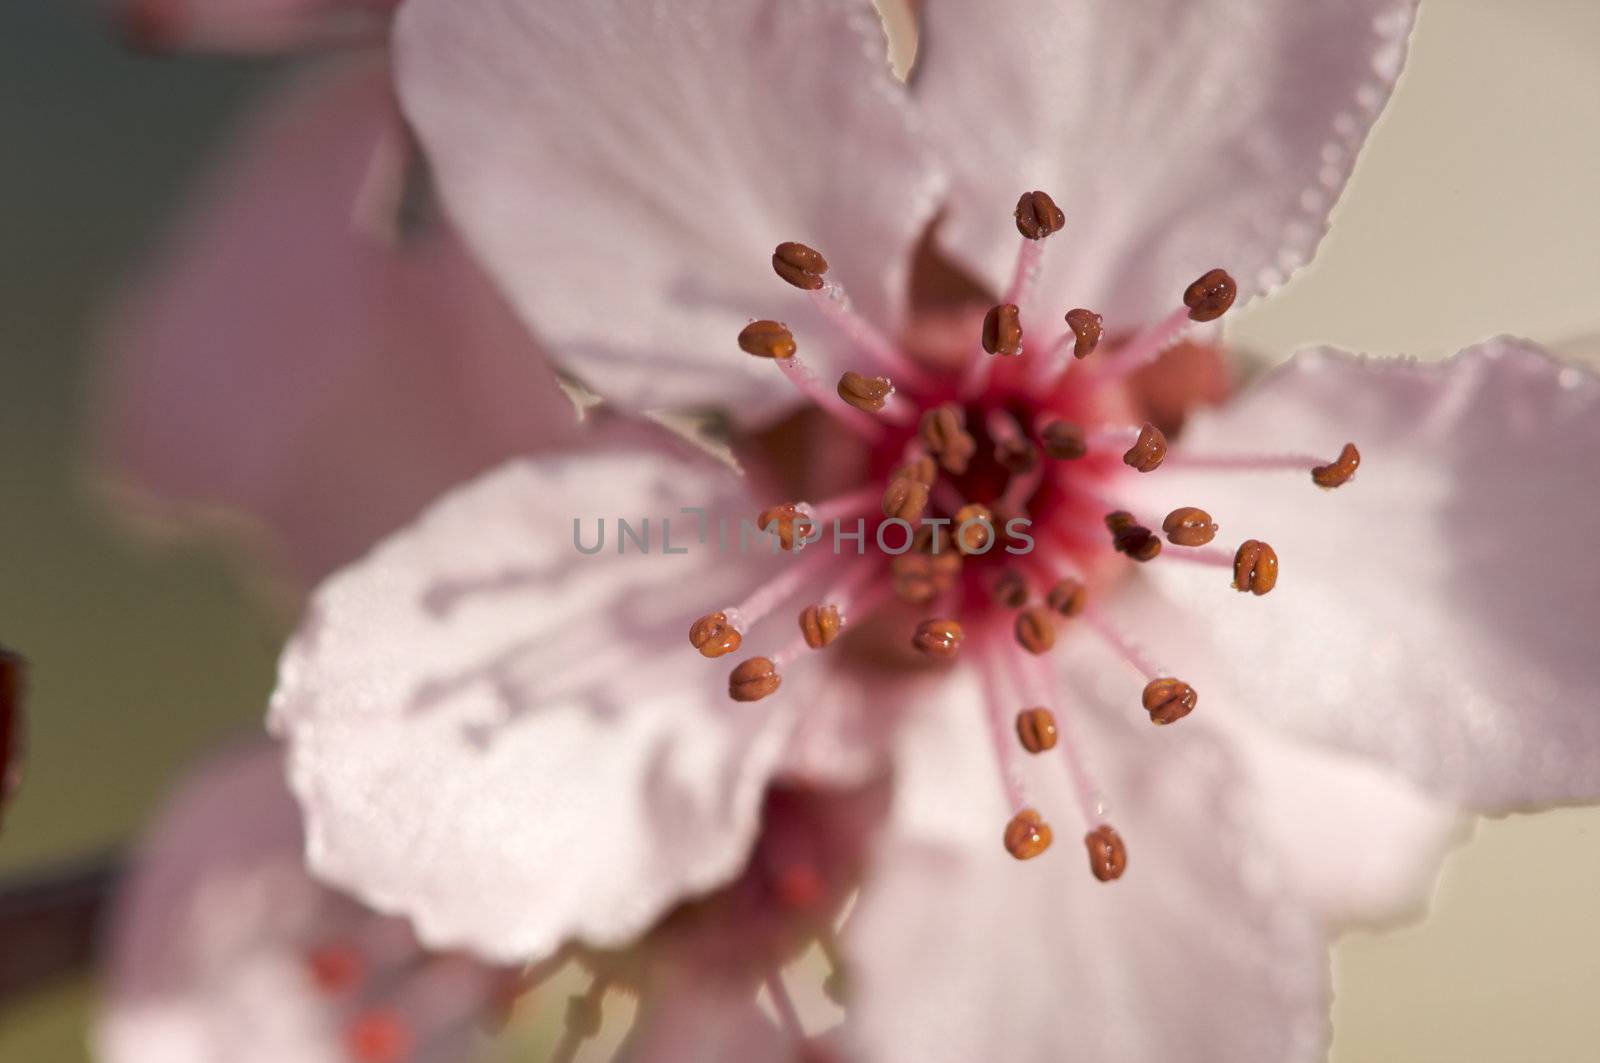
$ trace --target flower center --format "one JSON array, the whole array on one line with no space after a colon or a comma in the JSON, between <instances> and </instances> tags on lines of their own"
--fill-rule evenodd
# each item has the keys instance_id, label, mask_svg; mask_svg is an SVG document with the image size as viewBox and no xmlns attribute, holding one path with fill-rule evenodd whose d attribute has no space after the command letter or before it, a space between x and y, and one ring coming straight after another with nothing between
<instances>
[{"instance_id":1,"label":"flower center","mask_svg":"<svg viewBox=\"0 0 1600 1063\"><path fill-rule=\"evenodd\" d=\"M730 674L730 697L748 703L778 694L784 671L807 653L824 649L894 597L925 614L905 631L906 644L936 665L976 651L991 682L987 716L1000 781L1013 814L998 834L1006 851L1023 861L1051 846L1053 829L1028 798L1016 761L1058 749L1077 798L1091 874L1103 882L1120 878L1127 864L1127 846L1103 817L1104 798L1086 771L1046 658L1065 629L1076 626L1100 639L1138 675L1138 698L1154 725L1171 724L1195 710L1199 694L1184 680L1159 672L1139 646L1093 606L1093 598L1132 564L1178 561L1222 567L1238 591L1266 595L1278 581L1278 554L1265 542L1247 538L1231 552L1211 546L1219 529L1205 510L1191 503L1164 513L1135 513L1117 503L1119 483L1178 464L1242 469L1299 469L1324 489L1340 486L1354 475L1361 456L1349 443L1332 463L1310 456L1195 456L1173 451L1155 424L1131 422L1125 387L1129 374L1153 363L1198 323L1215 321L1233 305L1237 285L1223 269L1211 269L1184 289L1180 305L1158 321L1106 343L1100 314L1073 307L1042 335L1026 332L1047 239L1065 226L1065 217L1048 195L1030 191L1014 211L1021 242L1011 283L970 334L968 356L946 371L932 371L856 314L821 252L798 242L779 244L771 260L778 277L805 292L864 362L829 387L807 363L794 333L778 320L752 321L737 338L745 353L773 361L786 379L864 448L863 477L852 489L822 503L787 502L764 509L757 522L792 554L820 541L817 561L798 558L744 601L696 619L689 640L707 658L734 653L747 632L789 599L800 599L799 632L770 654L744 659ZM1007 688L1023 693L1020 705L1003 701Z\"/></svg>"}]
</instances>

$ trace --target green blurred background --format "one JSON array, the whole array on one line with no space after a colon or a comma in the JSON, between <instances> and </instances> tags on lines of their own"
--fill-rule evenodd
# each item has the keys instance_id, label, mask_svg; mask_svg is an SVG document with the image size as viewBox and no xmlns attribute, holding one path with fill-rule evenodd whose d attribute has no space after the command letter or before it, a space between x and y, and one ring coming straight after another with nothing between
<instances>
[{"instance_id":1,"label":"green blurred background","mask_svg":"<svg viewBox=\"0 0 1600 1063\"><path fill-rule=\"evenodd\" d=\"M132 58L114 43L92 6L68 0L7 0L0 24L0 355L6 368L0 406L0 639L33 660L31 763L26 787L0 839L0 874L127 842L184 764L221 737L259 724L284 619L253 595L222 551L157 552L132 543L105 519L81 462L95 320L113 283L139 262L243 104L273 77L270 63ZM1426 0L1407 79L1362 161L1319 262L1270 302L1237 315L1234 341L1275 358L1308 341L1436 357L1492 331L1517 331L1580 356L1595 351L1600 321L1600 67L1600 4L1585 0ZM1600 812L1567 811L1490 823L1450 859L1431 917L1413 928L1348 938L1336 952L1335 1060L1345 1061L1595 1059L1600 1017L1591 996L1600 979ZM80 984L30 1000L0 1016L0 1062L63 1063L86 1059L83 1033L93 989Z\"/></svg>"}]
</instances>

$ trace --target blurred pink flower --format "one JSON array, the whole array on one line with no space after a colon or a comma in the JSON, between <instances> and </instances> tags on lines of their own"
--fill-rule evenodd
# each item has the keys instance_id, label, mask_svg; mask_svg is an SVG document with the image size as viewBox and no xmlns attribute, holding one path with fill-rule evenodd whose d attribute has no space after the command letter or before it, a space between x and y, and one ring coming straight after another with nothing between
<instances>
[{"instance_id":1,"label":"blurred pink flower","mask_svg":"<svg viewBox=\"0 0 1600 1063\"><path fill-rule=\"evenodd\" d=\"M575 417L538 348L465 255L450 228L435 219L395 243L382 242L352 220L359 199L397 126L387 63L370 54L299 76L253 119L157 262L126 294L104 337L107 364L100 385L96 456L125 511L157 527L246 517L299 578L309 582L351 559L445 488L509 456L543 447L574 431Z\"/></svg>"},{"instance_id":2,"label":"blurred pink flower","mask_svg":"<svg viewBox=\"0 0 1600 1063\"><path fill-rule=\"evenodd\" d=\"M1586 527L1584 444L1600 434L1600 384L1517 341L1497 339L1437 366L1304 354L1214 415L1196 417L1154 476L1115 461L1132 440L1123 378L1188 328L1181 286L1221 264L1245 298L1273 287L1311 255L1361 140L1399 70L1412 4L1372 0L1342 9L1229 3L926 5L922 60L908 90L888 77L870 8L853 0L658 6L409 0L395 30L401 94L453 218L510 301L562 361L620 407L719 406L752 427L796 407L768 360L728 353L751 312L783 313L805 358L779 366L832 420L789 437L772 465L746 449L747 482L649 429L614 429L584 448L514 462L462 488L323 587L285 658L271 719L286 740L316 872L413 921L422 940L507 961L630 944L680 904L747 871L770 785L847 786L892 772L894 796L841 941L851 985L843 1048L859 1059L1320 1059L1327 1035L1326 933L1341 921L1389 915L1420 900L1462 807L1489 812L1594 796L1600 782L1600 725L1587 706L1599 571L1528 563L1528 524ZM1011 608L988 597L1000 558L975 556L931 605L966 631L953 667L910 667L896 653L925 611L884 603L888 563L718 553L677 526L670 555L659 522L689 506L736 519L785 500L783 467L842 492L812 512L870 517L892 469L921 446L944 466L932 506L947 516L971 500L1035 518L1040 542L1022 572L1031 609L1056 579L1081 579L1092 605L1079 619L1030 613L1031 649L1062 629L1049 658L1018 648ZM1172 544L1147 566L1130 561L1154 536L1112 550L1099 518L1122 508L1152 527L1176 505L1204 506L1231 538L1270 541L1286 567L1271 595L1243 598L1228 588L1235 556ZM921 242L940 210L939 246L982 285L1021 306L1021 358L976 355L977 317L907 306ZM760 635L782 683L751 676L754 705L728 701L728 674L681 645L688 620L720 609L748 644ZM780 600L837 606L849 633L822 654L756 625ZM574 520L651 516L653 553L582 556L568 546ZM1005 236L1004 211L1028 187L1062 193L1068 230L1042 242ZM832 265L809 300L780 287L763 266L780 240L817 245ZM1069 372L1058 313L1067 298L1105 316L1106 348ZM849 367L894 377L899 390L876 418L834 398L830 382ZM1007 734L1020 708L1049 707L1060 731L1049 755L1030 759ZM1321 496L1304 480L1354 438L1365 456L1358 482ZM1033 442L1053 417L1080 422L1090 454L1078 461L1044 459ZM1185 707L1155 665L1169 664L1204 700L1175 730L1145 725L1140 687L1155 717ZM1090 844L1091 875L1068 835L1114 822L1130 856ZM674 981L681 1016L722 1007L691 977ZM1029 809L1070 830L1007 839L1001 835ZM966 416L919 435L916 420L948 400ZM991 451L1018 441L1042 474L1001 464ZM977 449L969 471L944 451L968 430ZM785 270L806 284L810 261L790 251ZM1266 589L1261 559L1237 577Z\"/></svg>"},{"instance_id":3,"label":"blurred pink flower","mask_svg":"<svg viewBox=\"0 0 1600 1063\"><path fill-rule=\"evenodd\" d=\"M180 787L148 839L120 898L110 933L106 993L93 1040L102 1063L284 1063L398 1063L406 1059L463 1060L508 1006L521 976L514 970L487 966L462 956L424 952L403 921L379 916L311 880L303 868L299 813L282 783L281 752L275 744L262 742L214 757Z\"/></svg>"}]
</instances>

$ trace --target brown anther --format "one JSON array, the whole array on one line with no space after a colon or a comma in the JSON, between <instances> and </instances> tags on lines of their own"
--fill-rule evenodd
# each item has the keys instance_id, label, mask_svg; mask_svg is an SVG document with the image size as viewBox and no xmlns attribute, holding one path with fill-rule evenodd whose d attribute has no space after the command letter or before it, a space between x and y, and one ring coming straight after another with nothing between
<instances>
[{"instance_id":1,"label":"brown anther","mask_svg":"<svg viewBox=\"0 0 1600 1063\"><path fill-rule=\"evenodd\" d=\"M912 641L913 646L928 657L940 660L951 660L957 656L964 634L961 624L954 619L933 619L921 622L916 629Z\"/></svg>"},{"instance_id":2,"label":"brown anther","mask_svg":"<svg viewBox=\"0 0 1600 1063\"><path fill-rule=\"evenodd\" d=\"M1065 214L1045 191L1024 192L1019 199L1014 214L1018 230L1023 237L1032 240L1042 239L1062 229L1065 223Z\"/></svg>"},{"instance_id":3,"label":"brown anther","mask_svg":"<svg viewBox=\"0 0 1600 1063\"><path fill-rule=\"evenodd\" d=\"M927 506L929 491L928 486L910 477L901 476L891 479L886 487L882 500L882 510L885 517L901 519L913 524L920 519Z\"/></svg>"},{"instance_id":4,"label":"brown anther","mask_svg":"<svg viewBox=\"0 0 1600 1063\"><path fill-rule=\"evenodd\" d=\"M944 524L930 524L919 525L913 532L910 545L910 552L920 554L935 554L942 555L948 553L959 557L958 551L953 547L950 532Z\"/></svg>"},{"instance_id":5,"label":"brown anther","mask_svg":"<svg viewBox=\"0 0 1600 1063\"><path fill-rule=\"evenodd\" d=\"M729 693L733 700L741 702L751 702L759 700L773 693L779 688L781 680L771 659L766 657L752 657L739 664L730 674Z\"/></svg>"},{"instance_id":6,"label":"brown anther","mask_svg":"<svg viewBox=\"0 0 1600 1063\"><path fill-rule=\"evenodd\" d=\"M764 531L775 526L780 545L785 550L794 550L797 539L808 537L814 528L812 521L801 512L797 504L787 503L771 507L761 512L758 517L758 528Z\"/></svg>"},{"instance_id":7,"label":"brown anther","mask_svg":"<svg viewBox=\"0 0 1600 1063\"><path fill-rule=\"evenodd\" d=\"M1020 437L1011 437L997 442L993 451L996 462L1012 474L1023 474L1029 472L1038 464L1038 451L1031 443Z\"/></svg>"},{"instance_id":8,"label":"brown anther","mask_svg":"<svg viewBox=\"0 0 1600 1063\"><path fill-rule=\"evenodd\" d=\"M1084 841L1088 852L1091 872L1098 881L1107 882L1120 878L1125 871L1127 860L1125 844L1115 830L1107 825L1101 824L1085 835Z\"/></svg>"},{"instance_id":9,"label":"brown anther","mask_svg":"<svg viewBox=\"0 0 1600 1063\"><path fill-rule=\"evenodd\" d=\"M984 350L991 355L1012 356L1020 354L1022 347L1022 329L1020 323L1018 307L1014 304L1001 304L992 307L986 314L982 325L981 342Z\"/></svg>"},{"instance_id":10,"label":"brown anther","mask_svg":"<svg viewBox=\"0 0 1600 1063\"><path fill-rule=\"evenodd\" d=\"M1045 707L1032 707L1021 711L1016 715L1015 725L1019 740L1024 749L1033 754L1037 754L1055 748L1058 736L1056 722L1052 713Z\"/></svg>"},{"instance_id":11,"label":"brown anther","mask_svg":"<svg viewBox=\"0 0 1600 1063\"><path fill-rule=\"evenodd\" d=\"M797 242L785 242L778 245L772 257L773 268L781 278L798 288L805 290L817 290L824 286L823 276L829 269L827 261L817 250Z\"/></svg>"},{"instance_id":12,"label":"brown anther","mask_svg":"<svg viewBox=\"0 0 1600 1063\"><path fill-rule=\"evenodd\" d=\"M911 552L895 556L890 564L892 590L901 601L916 605L927 604L953 586L962 566L961 556L956 550L946 550L938 554Z\"/></svg>"},{"instance_id":13,"label":"brown anther","mask_svg":"<svg viewBox=\"0 0 1600 1063\"><path fill-rule=\"evenodd\" d=\"M1218 527L1207 512L1196 507L1180 507L1170 512L1165 518L1162 526L1169 542L1177 546L1192 547L1202 546L1212 541L1218 531Z\"/></svg>"},{"instance_id":14,"label":"brown anther","mask_svg":"<svg viewBox=\"0 0 1600 1063\"><path fill-rule=\"evenodd\" d=\"M1152 722L1158 725L1166 725L1185 717L1194 709L1197 702L1197 693L1189 684L1174 678L1165 677L1152 680L1145 687L1142 694L1143 707L1149 712Z\"/></svg>"},{"instance_id":15,"label":"brown anther","mask_svg":"<svg viewBox=\"0 0 1600 1063\"><path fill-rule=\"evenodd\" d=\"M1183 295L1184 305L1189 308L1189 319L1198 322L1209 322L1222 316L1232 306L1237 294L1237 287L1233 278L1225 270L1218 268L1209 271L1189 285Z\"/></svg>"},{"instance_id":16,"label":"brown anther","mask_svg":"<svg viewBox=\"0 0 1600 1063\"><path fill-rule=\"evenodd\" d=\"M788 359L795 355L797 347L793 334L784 324L771 320L756 320L744 327L738 335L738 346L745 352L753 356L774 359Z\"/></svg>"},{"instance_id":17,"label":"brown anther","mask_svg":"<svg viewBox=\"0 0 1600 1063\"><path fill-rule=\"evenodd\" d=\"M1235 554L1233 587L1241 592L1248 591L1258 596L1269 593L1276 585L1279 569L1279 561L1275 551L1270 545L1262 541L1250 539L1241 544Z\"/></svg>"},{"instance_id":18,"label":"brown anther","mask_svg":"<svg viewBox=\"0 0 1600 1063\"><path fill-rule=\"evenodd\" d=\"M919 436L927 451L935 457L944 469L956 475L965 473L976 449L976 443L964 426L964 416L959 404L948 402L925 411L919 424Z\"/></svg>"},{"instance_id":19,"label":"brown anther","mask_svg":"<svg viewBox=\"0 0 1600 1063\"><path fill-rule=\"evenodd\" d=\"M1039 855L1048 849L1053 839L1052 830L1035 809L1027 808L1017 813L1008 823L1004 832L1004 844L1007 851L1017 860L1027 860Z\"/></svg>"},{"instance_id":20,"label":"brown anther","mask_svg":"<svg viewBox=\"0 0 1600 1063\"><path fill-rule=\"evenodd\" d=\"M1323 488L1336 488L1349 481L1355 474L1359 466L1361 458L1359 451L1353 443L1346 443L1335 461L1329 464L1315 467L1311 473L1314 483Z\"/></svg>"},{"instance_id":21,"label":"brown anther","mask_svg":"<svg viewBox=\"0 0 1600 1063\"><path fill-rule=\"evenodd\" d=\"M1151 472L1160 466L1167 454L1167 441L1163 433L1152 424L1147 422L1140 428L1137 440L1123 455L1123 462L1141 473Z\"/></svg>"},{"instance_id":22,"label":"brown anther","mask_svg":"<svg viewBox=\"0 0 1600 1063\"><path fill-rule=\"evenodd\" d=\"M1039 434L1046 454L1055 460L1075 460L1084 457L1087 452L1087 440L1084 430L1076 424L1062 420L1052 420L1040 428Z\"/></svg>"},{"instance_id":23,"label":"brown anther","mask_svg":"<svg viewBox=\"0 0 1600 1063\"><path fill-rule=\"evenodd\" d=\"M1161 540L1147 528L1139 524L1133 516L1125 511L1115 511L1105 516L1105 522L1112 535L1114 549L1138 561L1147 562L1159 555L1162 547Z\"/></svg>"},{"instance_id":24,"label":"brown anther","mask_svg":"<svg viewBox=\"0 0 1600 1063\"><path fill-rule=\"evenodd\" d=\"M892 478L908 477L930 488L936 480L938 467L933 458L924 456L907 463L894 469L891 474Z\"/></svg>"},{"instance_id":25,"label":"brown anther","mask_svg":"<svg viewBox=\"0 0 1600 1063\"><path fill-rule=\"evenodd\" d=\"M997 604L1010 608L1019 608L1027 603L1030 591L1026 577L1020 572L1014 569L1005 569L995 580L991 587L991 599Z\"/></svg>"},{"instance_id":26,"label":"brown anther","mask_svg":"<svg viewBox=\"0 0 1600 1063\"><path fill-rule=\"evenodd\" d=\"M1015 636L1018 643L1032 654L1039 655L1046 653L1055 645L1055 628L1049 610L1042 607L1034 606L1022 610L1018 615L1015 622Z\"/></svg>"},{"instance_id":27,"label":"brown anther","mask_svg":"<svg viewBox=\"0 0 1600 1063\"><path fill-rule=\"evenodd\" d=\"M1085 608L1087 601L1087 587L1081 581L1071 578L1063 578L1054 584L1047 593L1046 602L1049 608L1062 616L1069 617L1079 615Z\"/></svg>"},{"instance_id":28,"label":"brown anther","mask_svg":"<svg viewBox=\"0 0 1600 1063\"><path fill-rule=\"evenodd\" d=\"M719 611L701 616L692 624L689 636L690 643L706 658L716 658L737 650L742 642L742 634L729 623L726 613Z\"/></svg>"},{"instance_id":29,"label":"brown anther","mask_svg":"<svg viewBox=\"0 0 1600 1063\"><path fill-rule=\"evenodd\" d=\"M828 645L836 638L840 630L841 623L837 607L831 604L824 605L809 605L802 610L799 616L799 626L808 647L816 650Z\"/></svg>"},{"instance_id":30,"label":"brown anther","mask_svg":"<svg viewBox=\"0 0 1600 1063\"><path fill-rule=\"evenodd\" d=\"M886 377L869 377L854 371L846 371L841 377L837 386L837 394L848 404L865 412L877 412L883 409L894 390L892 382Z\"/></svg>"},{"instance_id":31,"label":"brown anther","mask_svg":"<svg viewBox=\"0 0 1600 1063\"><path fill-rule=\"evenodd\" d=\"M957 549L964 554L974 554L986 552L992 543L995 535L995 519L988 507L977 503L969 503L958 510L954 518L954 538Z\"/></svg>"},{"instance_id":32,"label":"brown anther","mask_svg":"<svg viewBox=\"0 0 1600 1063\"><path fill-rule=\"evenodd\" d=\"M1097 347L1103 333L1103 321L1102 316L1087 309L1078 308L1066 312L1065 320L1074 335L1074 357L1081 360L1091 354Z\"/></svg>"}]
</instances>

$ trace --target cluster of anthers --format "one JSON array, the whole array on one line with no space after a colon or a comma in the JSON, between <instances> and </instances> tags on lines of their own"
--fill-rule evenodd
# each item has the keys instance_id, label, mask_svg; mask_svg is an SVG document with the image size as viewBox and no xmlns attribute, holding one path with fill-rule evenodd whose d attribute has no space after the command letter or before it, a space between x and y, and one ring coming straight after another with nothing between
<instances>
[{"instance_id":1,"label":"cluster of anthers","mask_svg":"<svg viewBox=\"0 0 1600 1063\"><path fill-rule=\"evenodd\" d=\"M1235 280L1223 269L1212 269L1186 287L1179 307L1153 325L1103 344L1102 316L1082 307L1065 312L1065 328L1037 343L1021 329L1048 238L1064 229L1065 217L1049 195L1035 190L1021 196L1014 215L1022 241L1005 298L986 312L968 358L951 372L934 372L856 314L819 251L794 241L778 245L771 260L778 277L804 292L879 375L851 370L829 389L805 363L792 330L777 320L753 320L737 337L743 352L773 362L789 381L862 445L867 485L819 504L785 503L764 510L757 523L793 553L833 528L835 542L854 541L859 558L841 562L836 548L818 567L796 561L742 602L695 619L689 642L708 659L735 653L754 624L803 591L816 568L838 569L834 584L800 608L794 640L773 654L746 658L730 673L729 696L751 703L778 692L784 670L809 651L824 650L893 596L927 613L909 634L910 646L935 662L948 662L981 643L989 682L988 724L1012 816L1001 834L1005 849L1018 860L1030 859L1050 847L1053 830L1027 799L1017 768L1018 749L1035 756L1060 747L1084 820L1090 870L1101 882L1120 878L1128 862L1124 841L1103 817L1099 791L1088 777L1065 715L1053 710L1055 679L1045 660L1065 626L1078 624L1093 632L1143 677L1142 705L1155 725L1169 725L1194 711L1199 694L1182 679L1162 673L1090 600L1126 566L1170 559L1221 567L1239 592L1265 596L1279 581L1279 555L1268 542L1245 538L1230 553L1212 546L1220 528L1203 508L1181 504L1156 523L1112 502L1118 476L1145 475L1175 465L1244 470L1299 469L1321 488L1337 488L1355 475L1361 456L1351 443L1333 461L1297 455L1200 456L1172 453L1159 427L1111 422L1129 373L1151 364L1194 325L1219 319L1236 300ZM1023 692L1022 707L1000 703L1007 687Z\"/></svg>"}]
</instances>

